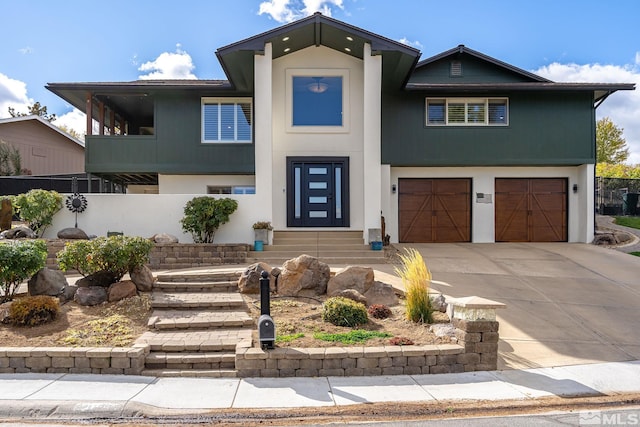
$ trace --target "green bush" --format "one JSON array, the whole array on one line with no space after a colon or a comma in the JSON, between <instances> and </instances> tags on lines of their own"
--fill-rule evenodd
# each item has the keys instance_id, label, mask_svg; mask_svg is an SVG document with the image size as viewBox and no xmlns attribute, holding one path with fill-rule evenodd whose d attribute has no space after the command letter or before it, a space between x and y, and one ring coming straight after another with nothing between
<instances>
[{"instance_id":1,"label":"green bush","mask_svg":"<svg viewBox=\"0 0 640 427\"><path fill-rule=\"evenodd\" d=\"M326 300L322 308L322 319L337 326L347 326L351 327L368 323L367 309L364 304L342 297L333 297Z\"/></svg>"},{"instance_id":2,"label":"green bush","mask_svg":"<svg viewBox=\"0 0 640 427\"><path fill-rule=\"evenodd\" d=\"M181 221L182 229L186 232L190 232L195 243L212 243L214 238L215 233L219 226L228 222L231 214L236 211L238 204L236 200L228 198L217 199L212 197L203 196L194 198L187 203L184 209L184 216Z\"/></svg>"},{"instance_id":3,"label":"green bush","mask_svg":"<svg viewBox=\"0 0 640 427\"><path fill-rule=\"evenodd\" d=\"M56 297L41 295L36 296L31 296L18 299L12 303L9 312L9 317L12 324L19 326L34 326L49 322L55 319L59 311L59 301Z\"/></svg>"},{"instance_id":4,"label":"green bush","mask_svg":"<svg viewBox=\"0 0 640 427\"><path fill-rule=\"evenodd\" d=\"M91 240L80 240L67 243L64 249L58 253L57 258L60 269L64 271L75 269L84 276L100 271L107 271L113 274L116 281L120 280L123 275L137 267L145 265L148 261L153 244L150 240L141 237L119 236L101 237Z\"/></svg>"},{"instance_id":5,"label":"green bush","mask_svg":"<svg viewBox=\"0 0 640 427\"><path fill-rule=\"evenodd\" d=\"M43 235L47 227L52 224L54 215L62 208L63 197L58 192L39 189L33 189L26 193L12 197L12 203L14 207L14 212L18 214L21 220L27 222L29 226L36 234L39 238Z\"/></svg>"},{"instance_id":6,"label":"green bush","mask_svg":"<svg viewBox=\"0 0 640 427\"><path fill-rule=\"evenodd\" d=\"M45 266L47 255L47 247L45 242L40 240L24 240L26 241L4 242L0 243L0 285L4 294L0 296L0 303L12 300L19 285L23 281L27 279Z\"/></svg>"}]
</instances>

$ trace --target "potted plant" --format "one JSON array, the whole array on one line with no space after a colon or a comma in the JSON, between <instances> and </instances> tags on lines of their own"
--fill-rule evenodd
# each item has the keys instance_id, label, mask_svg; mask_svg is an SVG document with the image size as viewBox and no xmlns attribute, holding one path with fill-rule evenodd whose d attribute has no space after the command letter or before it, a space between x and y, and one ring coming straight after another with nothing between
<instances>
[{"instance_id":1,"label":"potted plant","mask_svg":"<svg viewBox=\"0 0 640 427\"><path fill-rule=\"evenodd\" d=\"M259 221L254 223L252 227L254 230L254 242L256 246L267 245L269 240L269 231L273 229L272 224L268 221ZM260 244L257 243L260 242Z\"/></svg>"}]
</instances>

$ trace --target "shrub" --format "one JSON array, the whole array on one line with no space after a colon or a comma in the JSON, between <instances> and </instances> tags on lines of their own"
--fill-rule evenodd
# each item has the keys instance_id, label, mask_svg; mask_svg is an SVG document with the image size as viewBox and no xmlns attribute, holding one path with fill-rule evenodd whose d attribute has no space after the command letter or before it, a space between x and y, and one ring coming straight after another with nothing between
<instances>
[{"instance_id":1,"label":"shrub","mask_svg":"<svg viewBox=\"0 0 640 427\"><path fill-rule=\"evenodd\" d=\"M391 345L400 345L398 346L407 345L414 345L414 343L410 338L406 337L394 337L389 340Z\"/></svg>"},{"instance_id":2,"label":"shrub","mask_svg":"<svg viewBox=\"0 0 640 427\"><path fill-rule=\"evenodd\" d=\"M14 207L14 211L19 215L20 219L28 223L30 228L35 232L38 237L41 237L48 226L52 223L54 215L62 208L62 202L63 198L58 192L39 189L33 189L25 194L21 194L12 198L12 203Z\"/></svg>"},{"instance_id":3,"label":"shrub","mask_svg":"<svg viewBox=\"0 0 640 427\"><path fill-rule=\"evenodd\" d=\"M8 313L12 324L20 326L34 326L49 322L55 319L59 311L59 301L56 297L41 295L37 295L18 299L12 303Z\"/></svg>"},{"instance_id":4,"label":"shrub","mask_svg":"<svg viewBox=\"0 0 640 427\"><path fill-rule=\"evenodd\" d=\"M130 272L136 267L142 266L148 262L149 254L153 246L152 242L141 237L119 236L110 237L101 237L91 240L80 240L67 243L64 249L58 253L57 258L60 269L64 271L74 269L84 276L100 271L106 271L111 273L118 282L126 272Z\"/></svg>"},{"instance_id":5,"label":"shrub","mask_svg":"<svg viewBox=\"0 0 640 427\"><path fill-rule=\"evenodd\" d=\"M23 281L27 279L45 266L47 255L47 247L45 242L40 240L24 240L26 241L6 242L0 243L0 283L3 293L0 297L0 303L12 300L19 285Z\"/></svg>"},{"instance_id":6,"label":"shrub","mask_svg":"<svg viewBox=\"0 0 640 427\"><path fill-rule=\"evenodd\" d=\"M362 330L358 329L345 333L333 333L335 334L318 332L313 335L315 339L332 342L339 342L343 344L351 344L362 343L374 338L387 338L391 336L391 334L383 332Z\"/></svg>"},{"instance_id":7,"label":"shrub","mask_svg":"<svg viewBox=\"0 0 640 427\"><path fill-rule=\"evenodd\" d=\"M405 289L406 297L406 315L407 319L415 322L432 323L432 309L429 297L429 287L432 276L421 255L416 249L405 249L406 255L399 255L402 263L402 268L395 268L396 273L401 277Z\"/></svg>"},{"instance_id":8,"label":"shrub","mask_svg":"<svg viewBox=\"0 0 640 427\"><path fill-rule=\"evenodd\" d=\"M332 297L325 301L322 307L322 319L337 326L348 326L350 327L368 323L368 319L366 307L361 303L342 297Z\"/></svg>"},{"instance_id":9,"label":"shrub","mask_svg":"<svg viewBox=\"0 0 640 427\"><path fill-rule=\"evenodd\" d=\"M379 304L373 304L367 308L368 315L374 318L379 319L385 319L391 316L392 312L389 307Z\"/></svg>"},{"instance_id":10,"label":"shrub","mask_svg":"<svg viewBox=\"0 0 640 427\"><path fill-rule=\"evenodd\" d=\"M184 216L181 220L182 228L185 232L190 232L195 243L212 243L214 238L215 233L219 226L229 221L229 216L236 211L238 205L237 201L229 198L218 199L205 196L194 198L187 203L184 209Z\"/></svg>"}]
</instances>

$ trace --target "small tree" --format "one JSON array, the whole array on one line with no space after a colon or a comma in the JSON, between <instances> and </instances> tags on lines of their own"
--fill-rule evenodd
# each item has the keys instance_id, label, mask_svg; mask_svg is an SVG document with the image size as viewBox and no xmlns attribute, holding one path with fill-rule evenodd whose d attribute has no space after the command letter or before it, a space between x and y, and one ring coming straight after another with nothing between
<instances>
[{"instance_id":1,"label":"small tree","mask_svg":"<svg viewBox=\"0 0 640 427\"><path fill-rule=\"evenodd\" d=\"M47 108L46 106L42 106L39 102L35 102L33 105L28 107L28 113L24 113L16 112L14 107L9 107L8 110L9 114L13 117L22 117L32 115L37 115L50 122L56 120L56 114L48 114Z\"/></svg>"},{"instance_id":2,"label":"small tree","mask_svg":"<svg viewBox=\"0 0 640 427\"><path fill-rule=\"evenodd\" d=\"M21 156L19 150L8 143L4 141L0 140L0 176L5 176L20 175L22 167L21 166Z\"/></svg>"},{"instance_id":3,"label":"small tree","mask_svg":"<svg viewBox=\"0 0 640 427\"><path fill-rule=\"evenodd\" d=\"M228 198L217 199L211 197L203 196L194 198L187 203L184 209L184 216L181 221L183 231L190 232L195 243L212 243L214 238L215 233L219 226L228 222L231 214L236 211L238 204L236 200Z\"/></svg>"},{"instance_id":4,"label":"small tree","mask_svg":"<svg viewBox=\"0 0 640 427\"><path fill-rule=\"evenodd\" d=\"M0 283L3 293L0 297L0 303L6 302L12 300L21 282L27 279L45 266L47 255L47 247L45 242L40 240L24 240L26 241L6 242L0 243Z\"/></svg>"},{"instance_id":5,"label":"small tree","mask_svg":"<svg viewBox=\"0 0 640 427\"><path fill-rule=\"evenodd\" d=\"M25 194L21 194L12 198L12 203L15 211L23 221L28 222L30 228L35 232L38 237L41 237L48 226L52 224L54 215L62 208L62 202L63 198L58 192L39 189L33 189Z\"/></svg>"},{"instance_id":6,"label":"small tree","mask_svg":"<svg viewBox=\"0 0 640 427\"><path fill-rule=\"evenodd\" d=\"M598 163L618 164L623 163L629 158L629 149L623 136L623 129L615 125L610 118L605 117L597 121L596 128L596 146L597 150L596 157Z\"/></svg>"}]
</instances>

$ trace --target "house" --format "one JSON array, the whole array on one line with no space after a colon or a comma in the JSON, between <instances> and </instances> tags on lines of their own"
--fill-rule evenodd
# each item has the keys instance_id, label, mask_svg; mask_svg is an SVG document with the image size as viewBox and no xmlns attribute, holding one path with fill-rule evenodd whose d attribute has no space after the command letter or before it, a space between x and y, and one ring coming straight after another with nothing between
<instances>
[{"instance_id":1,"label":"house","mask_svg":"<svg viewBox=\"0 0 640 427\"><path fill-rule=\"evenodd\" d=\"M229 80L149 81L82 83L49 83L47 88L88 115L85 171L128 186L128 193L191 194L250 194L252 209L260 209L260 219L272 221L275 230L359 230L367 240L367 230L381 227L381 213L392 242L592 241L594 225L595 108L617 90L634 90L634 84L556 83L461 45L423 61L416 49L318 13L308 17L218 49L216 54ZM91 134L93 120L98 122L99 134Z\"/></svg>"},{"instance_id":2,"label":"house","mask_svg":"<svg viewBox=\"0 0 640 427\"><path fill-rule=\"evenodd\" d=\"M0 119L0 139L18 150L21 156L21 167L31 175L75 174L84 172L84 143L68 134L41 117L35 115L25 116Z\"/></svg>"}]
</instances>

